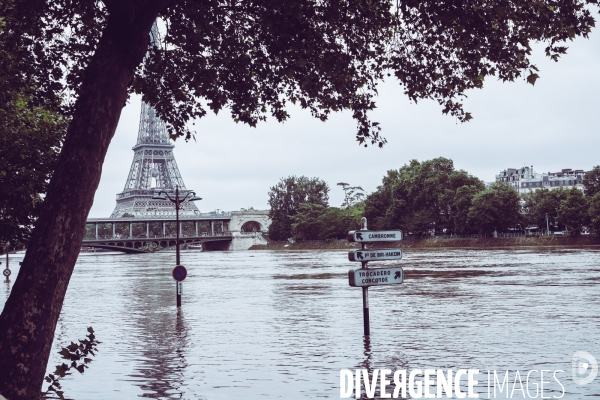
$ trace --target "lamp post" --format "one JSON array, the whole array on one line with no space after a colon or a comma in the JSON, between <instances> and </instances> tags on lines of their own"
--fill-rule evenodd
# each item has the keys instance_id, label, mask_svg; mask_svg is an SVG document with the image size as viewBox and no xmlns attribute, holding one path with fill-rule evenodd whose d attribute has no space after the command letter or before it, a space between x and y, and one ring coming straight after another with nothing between
<instances>
[{"instance_id":1,"label":"lamp post","mask_svg":"<svg viewBox=\"0 0 600 400\"><path fill-rule=\"evenodd\" d=\"M177 266L181 264L180 259L180 249L179 244L180 234L180 230L179 211L181 207L181 204L187 201L195 201L202 200L200 197L196 196L196 193L192 191L188 192L180 199L179 192L179 188L176 184L175 196L173 199L166 191L160 191L152 197L152 199L159 200L168 200L175 204L176 216L176 264ZM181 307L181 294L176 284L176 291L177 307Z\"/></svg>"}]
</instances>

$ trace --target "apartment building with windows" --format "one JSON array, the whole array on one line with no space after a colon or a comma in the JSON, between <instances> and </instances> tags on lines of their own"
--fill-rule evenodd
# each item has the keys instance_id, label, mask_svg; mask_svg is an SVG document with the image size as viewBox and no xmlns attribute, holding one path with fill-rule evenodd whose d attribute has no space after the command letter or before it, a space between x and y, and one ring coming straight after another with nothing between
<instances>
[{"instance_id":1,"label":"apartment building with windows","mask_svg":"<svg viewBox=\"0 0 600 400\"><path fill-rule=\"evenodd\" d=\"M575 187L581 190L584 189L582 181L586 171L582 170L563 169L559 172L535 172L532 166L525 166L521 168L508 168L500 172L496 177L496 182L504 182L511 186L520 194L530 193L544 187L551 190L561 187L565 189L570 189Z\"/></svg>"}]
</instances>

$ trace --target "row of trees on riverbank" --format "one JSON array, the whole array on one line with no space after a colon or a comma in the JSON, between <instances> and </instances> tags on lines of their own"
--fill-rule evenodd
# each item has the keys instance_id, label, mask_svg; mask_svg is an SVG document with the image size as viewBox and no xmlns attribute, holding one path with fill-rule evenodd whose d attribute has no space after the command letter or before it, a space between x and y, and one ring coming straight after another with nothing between
<instances>
[{"instance_id":1,"label":"row of trees on riverbank","mask_svg":"<svg viewBox=\"0 0 600 400\"><path fill-rule=\"evenodd\" d=\"M441 157L421 162L414 160L396 170L388 171L377 190L365 197L361 187L352 187L346 183L339 183L346 195L342 207L328 206L329 185L318 178L297 177L293 176L281 180L269 193L270 216L273 222L269 230L269 237L274 240L284 240L292 237L305 240L343 238L348 231L359 227L361 217L367 217L371 229L401 229L409 235L422 236L445 234L462 234L481 233L489 235L494 232L523 231L527 228L540 232L565 230L574 236L586 231L600 232L600 166L596 167L584 177L585 192L575 188L569 190L561 188L550 190L544 188L521 196L509 185L498 182L487 187L480 179L463 170L455 170L452 160Z\"/></svg>"}]
</instances>

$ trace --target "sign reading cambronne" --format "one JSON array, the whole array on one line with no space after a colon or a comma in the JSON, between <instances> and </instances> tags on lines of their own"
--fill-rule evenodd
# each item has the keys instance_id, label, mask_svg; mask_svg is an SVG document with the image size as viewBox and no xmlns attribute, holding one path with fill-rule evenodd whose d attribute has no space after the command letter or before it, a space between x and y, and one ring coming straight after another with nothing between
<instances>
[{"instance_id":1,"label":"sign reading cambronne","mask_svg":"<svg viewBox=\"0 0 600 400\"><path fill-rule=\"evenodd\" d=\"M348 253L348 257L349 261L360 262L378 261L389 260L394 260L401 259L403 255L402 249L396 248L390 249L367 249L353 250Z\"/></svg>"},{"instance_id":2,"label":"sign reading cambronne","mask_svg":"<svg viewBox=\"0 0 600 400\"><path fill-rule=\"evenodd\" d=\"M389 268L377 268L369 269L363 268L355 270L351 270L348 272L349 280L349 285L353 287L380 286L380 285L401 284L403 281L403 269L400 267L393 267Z\"/></svg>"},{"instance_id":3,"label":"sign reading cambronne","mask_svg":"<svg viewBox=\"0 0 600 400\"><path fill-rule=\"evenodd\" d=\"M402 240L402 232L398 230L394 231L378 231L360 230L355 231L350 231L348 234L348 242L369 242L392 241L397 241Z\"/></svg>"}]
</instances>

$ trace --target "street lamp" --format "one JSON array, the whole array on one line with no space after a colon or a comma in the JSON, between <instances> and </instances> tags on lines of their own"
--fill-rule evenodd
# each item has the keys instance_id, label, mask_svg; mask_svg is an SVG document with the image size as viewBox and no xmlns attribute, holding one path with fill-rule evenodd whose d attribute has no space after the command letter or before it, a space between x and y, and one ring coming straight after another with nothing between
<instances>
[{"instance_id":1,"label":"street lamp","mask_svg":"<svg viewBox=\"0 0 600 400\"><path fill-rule=\"evenodd\" d=\"M176 184L175 196L173 199L166 191L160 191L151 198L157 200L168 200L175 204L176 214L176 265L180 265L180 252L179 241L180 237L179 216L179 211L181 208L181 204L187 201L195 201L202 200L202 198L198 197L195 192L191 191L186 193L181 199L179 193L179 188ZM181 294L177 290L177 307L181 307Z\"/></svg>"}]
</instances>

